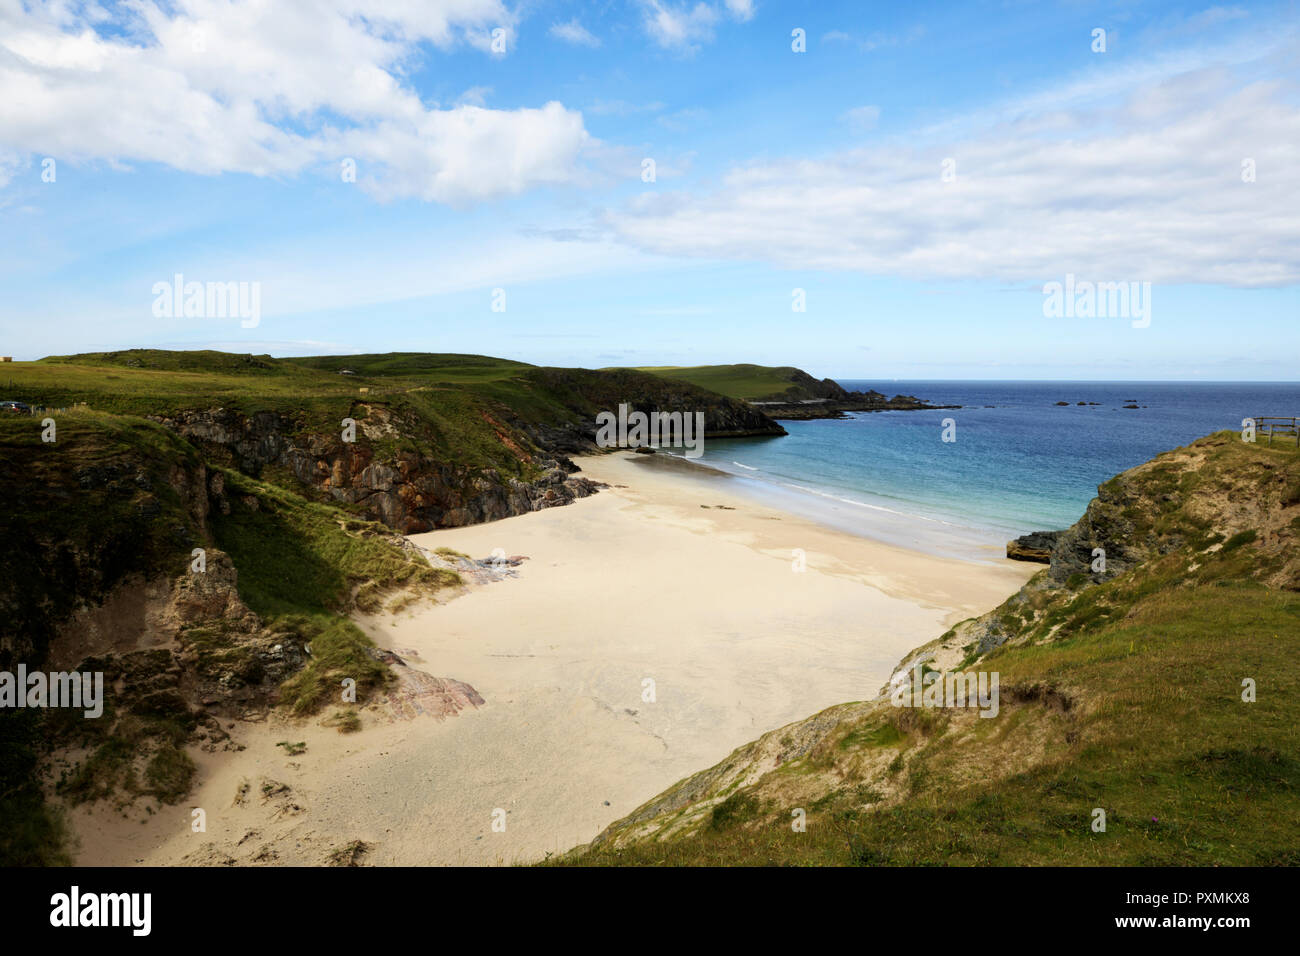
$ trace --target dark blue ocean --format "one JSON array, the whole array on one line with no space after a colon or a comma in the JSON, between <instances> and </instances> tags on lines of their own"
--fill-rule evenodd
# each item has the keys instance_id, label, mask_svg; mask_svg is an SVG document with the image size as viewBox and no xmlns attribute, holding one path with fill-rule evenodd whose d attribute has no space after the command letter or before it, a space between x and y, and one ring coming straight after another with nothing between
<instances>
[{"instance_id":1,"label":"dark blue ocean","mask_svg":"<svg viewBox=\"0 0 1300 956\"><path fill-rule=\"evenodd\" d=\"M788 438L709 440L699 461L744 479L740 484L797 511L869 535L930 550L970 555L973 549L999 551L1007 539L1029 531L1064 528L1077 520L1100 484L1117 473L1217 429L1240 430L1242 418L1269 415L1300 416L1300 384L905 381L840 380L844 388L914 395L933 403L963 405L959 410L857 413L847 419L785 422ZM956 421L955 442L941 441L945 417Z\"/></svg>"}]
</instances>

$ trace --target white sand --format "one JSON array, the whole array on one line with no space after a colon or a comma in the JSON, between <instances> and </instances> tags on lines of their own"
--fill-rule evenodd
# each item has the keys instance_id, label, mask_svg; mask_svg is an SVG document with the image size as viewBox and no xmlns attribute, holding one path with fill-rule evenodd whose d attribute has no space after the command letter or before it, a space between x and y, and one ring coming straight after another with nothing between
<instances>
[{"instance_id":1,"label":"white sand","mask_svg":"<svg viewBox=\"0 0 1300 956\"><path fill-rule=\"evenodd\" d=\"M102 808L73 815L83 840L82 864L205 862L321 863L331 849L358 838L374 845L364 862L383 864L494 863L528 861L587 842L613 820L762 733L836 703L875 696L899 658L956 622L998 605L1038 568L1011 562L975 565L902 550L770 510L728 489L729 478L692 477L624 453L578 460L588 476L617 486L574 504L494 523L415 536L417 543L487 557L496 549L529 557L511 578L472 590L443 604L358 621L382 647L416 653L411 665L472 684L487 703L440 722L428 717L391 723L366 713L366 730L352 735L281 718L231 731L247 751L200 756L201 772L192 801L141 824L139 811L128 821ZM263 777L289 785L292 793L261 800ZM189 832L190 806L207 810L207 834ZM307 753L289 758L276 742L307 741ZM251 782L250 800L231 806L241 779ZM793 549L806 552L807 571L792 570ZM506 832L492 832L492 814L506 810ZM654 701L644 699L646 679L654 681Z\"/></svg>"}]
</instances>

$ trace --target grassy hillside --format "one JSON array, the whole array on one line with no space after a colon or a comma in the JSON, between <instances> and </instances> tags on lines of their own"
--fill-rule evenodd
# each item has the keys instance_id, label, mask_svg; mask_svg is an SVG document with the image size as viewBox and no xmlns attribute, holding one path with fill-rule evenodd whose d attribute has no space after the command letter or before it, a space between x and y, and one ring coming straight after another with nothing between
<instances>
[{"instance_id":1,"label":"grassy hillside","mask_svg":"<svg viewBox=\"0 0 1300 956\"><path fill-rule=\"evenodd\" d=\"M134 416L168 417L192 409L223 408L245 416L270 412L291 419L300 431L335 432L344 417L364 418L366 405L378 403L409 425L384 451L391 454L403 449L516 476L528 474L526 458L509 445L529 447L532 433L585 425L594 434L594 414L624 402L651 407L704 409L721 422L746 412L704 385L627 370L547 369L484 356L424 353L280 358L212 352L131 351L91 353L6 364L0 375L0 397L52 408L84 404L96 410ZM782 435L782 430L763 419L749 426Z\"/></svg>"},{"instance_id":2,"label":"grassy hillside","mask_svg":"<svg viewBox=\"0 0 1300 956\"><path fill-rule=\"evenodd\" d=\"M374 354L288 358L283 362L337 374L344 368L362 377L408 377L433 376L443 382L466 382L500 380L531 366L526 363L486 356L452 353L386 353Z\"/></svg>"},{"instance_id":3,"label":"grassy hillside","mask_svg":"<svg viewBox=\"0 0 1300 956\"><path fill-rule=\"evenodd\" d=\"M1136 563L1115 575L1072 574L1060 584L1047 569L995 611L946 633L906 663L926 671L999 672L1001 708L996 718L982 718L973 709L894 706L888 698L843 705L770 733L647 803L563 862L591 864L1038 865L1300 865L1300 588L1300 456L1295 449L1249 445L1226 431L1166 454L1105 484L1070 545L1125 553ZM1091 535L1099 528L1122 529L1123 540L1096 540ZM1243 702L1243 679L1255 681L1257 701ZM806 833L791 828L795 810L806 812ZM1096 808L1106 811L1105 832L1092 829Z\"/></svg>"},{"instance_id":4,"label":"grassy hillside","mask_svg":"<svg viewBox=\"0 0 1300 956\"><path fill-rule=\"evenodd\" d=\"M643 367L638 370L673 380L687 382L734 399L745 401L770 400L798 401L811 398L839 397L836 391L839 387L828 380L820 382L800 369L792 367L773 367L748 364L684 367L669 366L655 367Z\"/></svg>"}]
</instances>

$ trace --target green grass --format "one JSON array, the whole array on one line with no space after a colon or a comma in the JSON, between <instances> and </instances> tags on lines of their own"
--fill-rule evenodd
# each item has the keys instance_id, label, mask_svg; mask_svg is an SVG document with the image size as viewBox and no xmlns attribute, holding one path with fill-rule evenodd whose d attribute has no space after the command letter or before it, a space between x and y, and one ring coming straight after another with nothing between
<instances>
[{"instance_id":1,"label":"green grass","mask_svg":"<svg viewBox=\"0 0 1300 956\"><path fill-rule=\"evenodd\" d=\"M368 693L384 687L390 677L387 667L368 653L374 644L343 612L354 607L372 613L381 610L386 596L399 589L427 595L462 581L455 572L430 567L418 554L401 548L383 525L344 518L336 508L306 500L274 485L226 471L226 488L233 501L230 515L213 517L212 526L216 544L229 554L239 571L238 587L241 598L274 629L283 631L310 648L311 656L305 668L281 686L281 705L296 715L313 714L332 699L340 700L342 679L356 680L357 701L364 701ZM243 496L256 497L256 510L242 503Z\"/></svg>"},{"instance_id":2,"label":"green grass","mask_svg":"<svg viewBox=\"0 0 1300 956\"><path fill-rule=\"evenodd\" d=\"M1257 537L1257 532L1251 529L1230 536L1223 544L1222 549L1225 552L1230 552L1241 546L1254 542Z\"/></svg>"},{"instance_id":3,"label":"green grass","mask_svg":"<svg viewBox=\"0 0 1300 956\"><path fill-rule=\"evenodd\" d=\"M358 713L353 709L347 710L338 710L329 718L323 722L326 726L331 726L337 729L339 733L345 734L359 732L362 728L362 722Z\"/></svg>"},{"instance_id":4,"label":"green grass","mask_svg":"<svg viewBox=\"0 0 1300 956\"><path fill-rule=\"evenodd\" d=\"M729 830L748 819L752 819L760 811L760 801L749 793L739 792L730 796L713 808L710 817L710 829L714 831L724 831Z\"/></svg>"},{"instance_id":5,"label":"green grass","mask_svg":"<svg viewBox=\"0 0 1300 956\"><path fill-rule=\"evenodd\" d=\"M383 408L399 426L397 435L360 439L382 461L404 452L452 463L466 474L483 469L529 481L541 474L533 459L539 451L532 438L539 430L585 428L594 435L595 414L627 402L653 408L712 408L729 400L680 380L628 370L549 369L486 356L422 353L285 358L220 353L134 350L51 357L34 362L7 363L0 373L0 397L52 408L81 408L123 416L172 418L184 413L221 410L249 417L259 413L276 413L289 434L338 435L343 418L366 419L366 406ZM292 489L297 483L290 476L267 474L270 479ZM215 462L234 466L227 451L208 447L207 453L228 456ZM763 418L760 426L782 434Z\"/></svg>"},{"instance_id":6,"label":"green grass","mask_svg":"<svg viewBox=\"0 0 1300 956\"><path fill-rule=\"evenodd\" d=\"M368 654L374 643L347 618L291 615L278 618L274 623L310 647L311 658L305 667L280 686L280 705L296 716L309 716L331 702L343 702L343 680L354 679L357 702L364 702L369 694L382 689L393 679L387 666Z\"/></svg>"},{"instance_id":7,"label":"green grass","mask_svg":"<svg viewBox=\"0 0 1300 956\"><path fill-rule=\"evenodd\" d=\"M38 406L71 408L83 403L92 410L130 416L173 416L184 411L222 408L247 415L270 411L286 417L300 430L338 433L343 417L364 418L363 403L380 403L409 420L407 448L457 453L465 463L518 470L517 458L502 450L480 415L495 406L494 390L510 395L523 389L506 381L530 369L524 364L477 356L421 355L357 356L288 359L209 352L132 351L113 353L92 353L7 364L0 374L0 395ZM347 377L336 371L345 366L366 373Z\"/></svg>"},{"instance_id":8,"label":"green grass","mask_svg":"<svg viewBox=\"0 0 1300 956\"><path fill-rule=\"evenodd\" d=\"M506 379L521 370L533 367L525 363L479 355L447 353L388 353L354 355L287 358L284 362L338 375L340 369L350 369L358 379L382 377L410 378L428 377L444 383L466 383L492 381Z\"/></svg>"},{"instance_id":9,"label":"green grass","mask_svg":"<svg viewBox=\"0 0 1300 956\"><path fill-rule=\"evenodd\" d=\"M346 518L336 507L307 500L272 484L229 471L224 471L227 493L233 502L230 515L213 515L211 524L216 544L230 555L239 571L239 593L252 610L270 619L282 614L335 613L353 607L372 613L380 610L385 594L404 587L427 593L461 582L453 571L432 568L414 552L399 548L391 531L376 523ZM244 496L257 498L256 511L241 503Z\"/></svg>"},{"instance_id":10,"label":"green grass","mask_svg":"<svg viewBox=\"0 0 1300 956\"><path fill-rule=\"evenodd\" d=\"M737 400L748 401L783 397L792 400L813 396L805 392L800 383L803 371L792 367L774 367L745 364L684 367L671 366L641 367L638 371L648 372L661 377L690 383Z\"/></svg>"}]
</instances>

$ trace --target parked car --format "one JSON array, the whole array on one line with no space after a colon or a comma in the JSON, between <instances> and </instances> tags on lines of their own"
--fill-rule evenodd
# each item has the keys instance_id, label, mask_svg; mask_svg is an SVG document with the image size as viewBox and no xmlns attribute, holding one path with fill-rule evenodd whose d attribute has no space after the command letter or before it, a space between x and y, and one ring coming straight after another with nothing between
<instances>
[{"instance_id":1,"label":"parked car","mask_svg":"<svg viewBox=\"0 0 1300 956\"><path fill-rule=\"evenodd\" d=\"M32 414L32 410L30 406L25 403L18 401L6 400L0 402L0 413Z\"/></svg>"}]
</instances>

